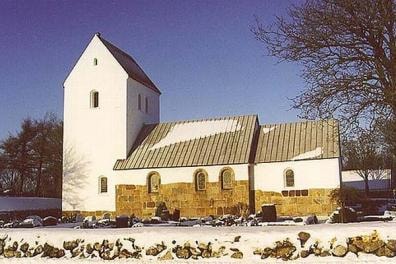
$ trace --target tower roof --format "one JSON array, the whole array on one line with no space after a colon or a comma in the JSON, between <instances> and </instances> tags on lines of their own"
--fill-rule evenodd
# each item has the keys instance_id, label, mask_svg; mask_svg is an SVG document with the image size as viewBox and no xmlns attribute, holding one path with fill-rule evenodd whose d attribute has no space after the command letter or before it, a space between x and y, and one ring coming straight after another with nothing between
<instances>
[{"instance_id":1,"label":"tower roof","mask_svg":"<svg viewBox=\"0 0 396 264\"><path fill-rule=\"evenodd\" d=\"M96 35L102 42L118 62L124 70L125 70L129 77L139 82L147 87L152 90L160 94L161 94L160 90L156 86L150 79L147 75L143 70L132 57L108 41L103 38L100 33L96 33Z\"/></svg>"}]
</instances>

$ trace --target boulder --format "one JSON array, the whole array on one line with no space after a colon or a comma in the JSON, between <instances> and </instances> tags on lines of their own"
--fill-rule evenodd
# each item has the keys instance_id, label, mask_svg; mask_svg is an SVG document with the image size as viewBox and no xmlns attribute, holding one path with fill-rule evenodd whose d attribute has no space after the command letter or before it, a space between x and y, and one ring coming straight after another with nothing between
<instances>
[{"instance_id":1,"label":"boulder","mask_svg":"<svg viewBox=\"0 0 396 264\"><path fill-rule=\"evenodd\" d=\"M160 260L172 260L175 258L173 258L171 250L168 250L164 255L158 258Z\"/></svg>"},{"instance_id":2,"label":"boulder","mask_svg":"<svg viewBox=\"0 0 396 264\"><path fill-rule=\"evenodd\" d=\"M302 249L303 248L306 242L310 237L310 234L306 232L302 232L304 231L298 233L298 238L300 241Z\"/></svg>"},{"instance_id":3,"label":"boulder","mask_svg":"<svg viewBox=\"0 0 396 264\"><path fill-rule=\"evenodd\" d=\"M243 253L242 252L238 250L239 251L235 251L231 256L231 258L240 259L244 258L243 257Z\"/></svg>"},{"instance_id":4,"label":"boulder","mask_svg":"<svg viewBox=\"0 0 396 264\"><path fill-rule=\"evenodd\" d=\"M380 248L374 253L379 257L385 256L388 257L394 257L396 254L395 252L390 249L386 246L384 246Z\"/></svg>"},{"instance_id":5,"label":"boulder","mask_svg":"<svg viewBox=\"0 0 396 264\"><path fill-rule=\"evenodd\" d=\"M300 255L302 258L305 258L309 256L310 255L310 251L308 250L301 250Z\"/></svg>"},{"instance_id":6,"label":"boulder","mask_svg":"<svg viewBox=\"0 0 396 264\"><path fill-rule=\"evenodd\" d=\"M386 244L386 247L394 252L396 252L396 240L388 240Z\"/></svg>"},{"instance_id":7,"label":"boulder","mask_svg":"<svg viewBox=\"0 0 396 264\"><path fill-rule=\"evenodd\" d=\"M20 250L24 253L26 253L27 252L29 248L29 244L27 242L23 243L20 247Z\"/></svg>"},{"instance_id":8,"label":"boulder","mask_svg":"<svg viewBox=\"0 0 396 264\"><path fill-rule=\"evenodd\" d=\"M332 254L337 257L343 257L347 254L348 250L345 246L339 245L338 245L334 247L332 251Z\"/></svg>"}]
</instances>

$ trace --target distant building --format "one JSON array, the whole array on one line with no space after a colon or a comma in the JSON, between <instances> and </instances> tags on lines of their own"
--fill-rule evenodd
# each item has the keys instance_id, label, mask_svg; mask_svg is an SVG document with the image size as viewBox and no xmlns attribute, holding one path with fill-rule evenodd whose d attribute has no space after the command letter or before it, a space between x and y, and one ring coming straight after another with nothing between
<instances>
[{"instance_id":1,"label":"distant building","mask_svg":"<svg viewBox=\"0 0 396 264\"><path fill-rule=\"evenodd\" d=\"M103 38L96 33L64 82L64 161L63 184L63 214L75 212L100 215L107 211L116 214L133 214L143 217L152 216L159 202L165 202L169 210L179 209L182 216L218 215L236 212L245 205L253 212L259 210L263 203L275 203L279 215L329 214L334 208L328 197L329 191L340 186L340 152L338 123L334 120L306 121L291 123L259 125L258 115L238 116L160 123L160 91L139 66L133 58Z\"/></svg>"},{"instance_id":2,"label":"distant building","mask_svg":"<svg viewBox=\"0 0 396 264\"><path fill-rule=\"evenodd\" d=\"M368 180L369 190L381 190L388 191L392 189L392 184L391 169L384 169L382 170L370 170ZM361 190L365 190L365 183L363 178L361 175L361 171L357 170L348 170L346 171L342 171L342 180L343 186L351 187L357 189Z\"/></svg>"}]
</instances>

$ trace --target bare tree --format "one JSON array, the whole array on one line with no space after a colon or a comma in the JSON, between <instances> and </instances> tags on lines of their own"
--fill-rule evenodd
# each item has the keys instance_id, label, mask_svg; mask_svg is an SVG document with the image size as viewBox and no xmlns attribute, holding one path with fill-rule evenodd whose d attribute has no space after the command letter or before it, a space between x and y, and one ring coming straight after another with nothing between
<instances>
[{"instance_id":1,"label":"bare tree","mask_svg":"<svg viewBox=\"0 0 396 264\"><path fill-rule=\"evenodd\" d=\"M343 149L342 149L344 157L344 169L351 170L356 170L357 174L364 180L365 186L365 193L367 197L369 194L369 180L378 180L384 178L385 174L385 169L388 165L387 160L383 152L383 148L378 144L376 138L370 134L366 133L362 133L356 138L351 140L347 140L343 142Z\"/></svg>"},{"instance_id":2,"label":"bare tree","mask_svg":"<svg viewBox=\"0 0 396 264\"><path fill-rule=\"evenodd\" d=\"M293 99L293 107L301 110L300 116L304 118L335 117L342 121L345 130L352 131L357 127L374 128L390 120L394 120L396 115L396 4L394 0L307 0L303 5L290 7L286 17L278 17L273 25L263 25L257 18L257 24L251 28L257 39L265 44L269 55L275 56L282 60L300 62L303 68L302 76L307 82L308 87Z\"/></svg>"}]
</instances>

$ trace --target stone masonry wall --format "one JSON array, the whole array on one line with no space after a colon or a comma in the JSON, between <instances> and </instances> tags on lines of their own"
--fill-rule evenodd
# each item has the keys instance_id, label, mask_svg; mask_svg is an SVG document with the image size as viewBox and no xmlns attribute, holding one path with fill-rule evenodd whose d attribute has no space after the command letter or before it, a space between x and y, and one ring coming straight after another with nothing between
<instances>
[{"instance_id":1,"label":"stone masonry wall","mask_svg":"<svg viewBox=\"0 0 396 264\"><path fill-rule=\"evenodd\" d=\"M256 212L261 210L261 204L272 203L276 205L277 215L280 216L302 216L306 215L311 214L326 216L336 209L337 205L331 202L329 195L332 189L308 189L308 190L289 192L286 197L282 193L257 190L255 192L255 196Z\"/></svg>"},{"instance_id":2,"label":"stone masonry wall","mask_svg":"<svg viewBox=\"0 0 396 264\"><path fill-rule=\"evenodd\" d=\"M161 184L158 193L149 193L146 185L116 185L116 215L124 214L129 215L134 214L140 217L147 217L154 216L156 207L159 202L165 202L168 209L171 213L176 209L180 209L180 215L187 217L232 214L236 214L238 210L238 204L248 205L249 189L248 180L233 181L233 188L230 190L222 190L220 182L206 182L206 190L202 191L196 191L194 183L183 183Z\"/></svg>"}]
</instances>

